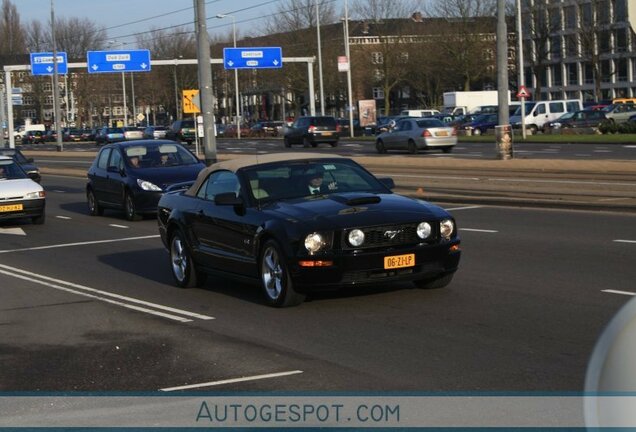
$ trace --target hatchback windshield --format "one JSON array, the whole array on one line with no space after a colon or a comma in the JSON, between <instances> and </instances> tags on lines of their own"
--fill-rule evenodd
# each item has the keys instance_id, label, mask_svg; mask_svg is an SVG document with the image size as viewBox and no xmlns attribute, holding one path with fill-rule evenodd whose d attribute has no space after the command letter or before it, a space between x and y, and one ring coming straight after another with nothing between
<instances>
[{"instance_id":1,"label":"hatchback windshield","mask_svg":"<svg viewBox=\"0 0 636 432\"><path fill-rule=\"evenodd\" d=\"M0 149L0 155L7 156L11 157L20 164L27 164L28 162L27 160L20 151L13 149Z\"/></svg>"},{"instance_id":2,"label":"hatchback windshield","mask_svg":"<svg viewBox=\"0 0 636 432\"><path fill-rule=\"evenodd\" d=\"M316 126L326 126L335 128L336 126L336 122L335 118L331 117L315 117L311 119L311 123Z\"/></svg>"},{"instance_id":3,"label":"hatchback windshield","mask_svg":"<svg viewBox=\"0 0 636 432\"><path fill-rule=\"evenodd\" d=\"M11 160L0 160L0 181L7 180L29 178L26 174L22 169L15 161Z\"/></svg>"},{"instance_id":4,"label":"hatchback windshield","mask_svg":"<svg viewBox=\"0 0 636 432\"><path fill-rule=\"evenodd\" d=\"M128 165L134 168L153 168L170 167L186 165L191 165L199 163L195 156L183 147L173 144L149 144L147 145L138 145L125 147L124 152L127 159Z\"/></svg>"},{"instance_id":5,"label":"hatchback windshield","mask_svg":"<svg viewBox=\"0 0 636 432\"><path fill-rule=\"evenodd\" d=\"M388 189L374 177L356 164L345 161L318 161L320 162L280 163L246 169L246 174L253 197L260 200L270 201L302 198L307 197L322 196L334 193L363 192L374 193L388 193Z\"/></svg>"}]
</instances>

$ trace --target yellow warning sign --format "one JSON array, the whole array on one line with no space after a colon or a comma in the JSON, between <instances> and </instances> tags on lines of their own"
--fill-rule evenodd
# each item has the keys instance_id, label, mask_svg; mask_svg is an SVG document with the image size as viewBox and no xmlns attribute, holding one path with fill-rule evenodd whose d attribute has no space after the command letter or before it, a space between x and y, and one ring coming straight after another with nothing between
<instances>
[{"instance_id":1,"label":"yellow warning sign","mask_svg":"<svg viewBox=\"0 0 636 432\"><path fill-rule=\"evenodd\" d=\"M183 109L183 113L195 114L201 112L200 105L199 90L183 90L182 103Z\"/></svg>"}]
</instances>

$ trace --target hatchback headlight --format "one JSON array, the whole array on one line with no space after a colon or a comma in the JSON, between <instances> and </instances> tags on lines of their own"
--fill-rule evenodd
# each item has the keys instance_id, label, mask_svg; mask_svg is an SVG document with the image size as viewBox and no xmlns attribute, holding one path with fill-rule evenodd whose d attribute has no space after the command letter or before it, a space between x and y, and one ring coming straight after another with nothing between
<instances>
[{"instance_id":1,"label":"hatchback headlight","mask_svg":"<svg viewBox=\"0 0 636 432\"><path fill-rule=\"evenodd\" d=\"M306 236L304 244L307 251L313 254L317 252L324 247L326 243L324 237L319 233L312 233Z\"/></svg>"},{"instance_id":2,"label":"hatchback headlight","mask_svg":"<svg viewBox=\"0 0 636 432\"><path fill-rule=\"evenodd\" d=\"M349 233L348 238L349 244L355 247L359 247L363 244L365 240L365 236L364 232L358 229L354 229Z\"/></svg>"},{"instance_id":3,"label":"hatchback headlight","mask_svg":"<svg viewBox=\"0 0 636 432\"><path fill-rule=\"evenodd\" d=\"M417 236L424 240L430 237L430 236L432 232L432 228L430 224L426 222L423 222L418 225L417 230Z\"/></svg>"},{"instance_id":4,"label":"hatchback headlight","mask_svg":"<svg viewBox=\"0 0 636 432\"><path fill-rule=\"evenodd\" d=\"M450 219L445 219L441 221L440 222L440 233L443 239L450 239L453 234L455 227L454 222Z\"/></svg>"},{"instance_id":5,"label":"hatchback headlight","mask_svg":"<svg viewBox=\"0 0 636 432\"><path fill-rule=\"evenodd\" d=\"M35 191L37 192L33 192L27 193L24 197L24 199L35 199L44 198L45 196L45 192L43 191Z\"/></svg>"},{"instance_id":6,"label":"hatchback headlight","mask_svg":"<svg viewBox=\"0 0 636 432\"><path fill-rule=\"evenodd\" d=\"M148 191L161 191L162 189L154 184L148 181L140 179L137 179L137 183L139 187L143 190Z\"/></svg>"}]
</instances>

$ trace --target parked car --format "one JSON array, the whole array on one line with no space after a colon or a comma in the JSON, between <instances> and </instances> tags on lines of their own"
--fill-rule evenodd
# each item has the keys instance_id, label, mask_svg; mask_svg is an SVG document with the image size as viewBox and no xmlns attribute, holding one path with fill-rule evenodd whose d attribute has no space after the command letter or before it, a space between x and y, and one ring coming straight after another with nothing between
<instances>
[{"instance_id":1,"label":"parked car","mask_svg":"<svg viewBox=\"0 0 636 432\"><path fill-rule=\"evenodd\" d=\"M287 128L284 137L284 145L288 148L295 144L302 144L306 147L316 147L320 143L325 143L329 144L333 147L337 146L339 138L338 126L335 118L327 116L309 116L305 117L299 117L291 126Z\"/></svg>"},{"instance_id":2,"label":"parked car","mask_svg":"<svg viewBox=\"0 0 636 432\"><path fill-rule=\"evenodd\" d=\"M45 192L41 185L32 180L22 168L12 157L0 155L0 220L30 218L34 224L45 224Z\"/></svg>"},{"instance_id":3,"label":"parked car","mask_svg":"<svg viewBox=\"0 0 636 432\"><path fill-rule=\"evenodd\" d=\"M27 176L38 183L41 181L41 177L39 168L35 164L33 158L29 158L25 157L23 153L19 149L15 148L0 148L0 156L6 156L10 157L20 165L22 169L26 172Z\"/></svg>"},{"instance_id":4,"label":"parked car","mask_svg":"<svg viewBox=\"0 0 636 432\"><path fill-rule=\"evenodd\" d=\"M224 137L232 138L236 138L238 136L237 132L237 128L236 124L228 124L225 126L224 133ZM241 137L245 137L249 136L250 132L250 128L245 124L241 124L241 128L240 133L241 133Z\"/></svg>"},{"instance_id":5,"label":"parked car","mask_svg":"<svg viewBox=\"0 0 636 432\"><path fill-rule=\"evenodd\" d=\"M420 149L440 149L445 153L451 152L453 147L457 144L457 132L455 128L446 125L439 120L430 118L408 118L399 121L395 127L391 130L378 135L376 139L376 149L378 153L387 153L388 150L401 149L406 150L413 155Z\"/></svg>"},{"instance_id":6,"label":"parked car","mask_svg":"<svg viewBox=\"0 0 636 432\"><path fill-rule=\"evenodd\" d=\"M24 136L22 139L22 143L25 144L32 144L45 143L46 136L44 132L38 131L29 131L24 134Z\"/></svg>"},{"instance_id":7,"label":"parked car","mask_svg":"<svg viewBox=\"0 0 636 432\"><path fill-rule=\"evenodd\" d=\"M490 129L494 129L495 126L498 125L498 114L482 114L476 116L471 122L465 123L461 126L465 131L469 132L474 135L480 135L486 133Z\"/></svg>"},{"instance_id":8,"label":"parked car","mask_svg":"<svg viewBox=\"0 0 636 432\"><path fill-rule=\"evenodd\" d=\"M96 134L95 140L97 145L103 145L123 141L125 140L124 130L122 128L118 128L104 127Z\"/></svg>"},{"instance_id":9,"label":"parked car","mask_svg":"<svg viewBox=\"0 0 636 432\"><path fill-rule=\"evenodd\" d=\"M606 116L605 112L597 110L596 111L582 110L574 113L574 114L571 118L561 121L561 126L563 129L570 128L598 128L603 121L606 120Z\"/></svg>"},{"instance_id":10,"label":"parked car","mask_svg":"<svg viewBox=\"0 0 636 432\"><path fill-rule=\"evenodd\" d=\"M124 127L122 128L124 135L125 140L136 140L143 139L144 135L143 131L136 127L127 126L129 127Z\"/></svg>"},{"instance_id":11,"label":"parked car","mask_svg":"<svg viewBox=\"0 0 636 432\"><path fill-rule=\"evenodd\" d=\"M224 137L225 135L226 125L221 123L217 123L215 126L216 134L217 132L217 137Z\"/></svg>"},{"instance_id":12,"label":"parked car","mask_svg":"<svg viewBox=\"0 0 636 432\"><path fill-rule=\"evenodd\" d=\"M63 141L68 142L78 142L82 140L82 134L80 130L76 129L64 129L63 132Z\"/></svg>"},{"instance_id":13,"label":"parked car","mask_svg":"<svg viewBox=\"0 0 636 432\"><path fill-rule=\"evenodd\" d=\"M165 138L171 140L179 142L185 142L190 145L195 141L196 135L194 120L185 120L175 120L170 127L166 132Z\"/></svg>"},{"instance_id":14,"label":"parked car","mask_svg":"<svg viewBox=\"0 0 636 432\"><path fill-rule=\"evenodd\" d=\"M53 130L47 130L45 136L44 135L45 142L53 142L57 141L57 131Z\"/></svg>"},{"instance_id":15,"label":"parked car","mask_svg":"<svg viewBox=\"0 0 636 432\"><path fill-rule=\"evenodd\" d=\"M95 140L95 136L97 133L98 129L84 129L82 130L81 131L81 140L84 141L93 141Z\"/></svg>"},{"instance_id":16,"label":"parked car","mask_svg":"<svg viewBox=\"0 0 636 432\"><path fill-rule=\"evenodd\" d=\"M143 139L164 139L166 135L168 127L162 126L149 126L144 129L143 134Z\"/></svg>"},{"instance_id":17,"label":"parked car","mask_svg":"<svg viewBox=\"0 0 636 432\"><path fill-rule=\"evenodd\" d=\"M605 115L607 119L613 122L618 124L622 123L627 122L632 115L636 114L636 105L632 103L620 103L607 106L602 111Z\"/></svg>"},{"instance_id":18,"label":"parked car","mask_svg":"<svg viewBox=\"0 0 636 432\"><path fill-rule=\"evenodd\" d=\"M127 220L139 220L143 214L156 212L158 202L162 194L172 185L185 182L194 182L198 173L206 166L187 149L174 141L162 140L138 140L110 144L101 149L88 171L88 181L86 189L88 208L91 215L102 215L105 208L124 209Z\"/></svg>"},{"instance_id":19,"label":"parked car","mask_svg":"<svg viewBox=\"0 0 636 432\"><path fill-rule=\"evenodd\" d=\"M560 129L565 121L569 120L574 116L575 112L567 112L557 119L553 121L547 123L545 127L547 129Z\"/></svg>"},{"instance_id":20,"label":"parked car","mask_svg":"<svg viewBox=\"0 0 636 432\"><path fill-rule=\"evenodd\" d=\"M207 273L221 274L234 278L259 282L266 301L270 306L283 307L300 304L309 292L346 286L411 281L421 288L442 288L450 283L460 261L460 241L454 218L441 208L426 202L392 193L393 179L378 179L351 159L332 155L287 153L243 157L215 164L202 171L194 184L187 190L163 194L159 203L158 220L160 236L170 255L169 266L176 284L181 287L201 286ZM322 180L321 194L312 194L307 184Z\"/></svg>"}]
</instances>

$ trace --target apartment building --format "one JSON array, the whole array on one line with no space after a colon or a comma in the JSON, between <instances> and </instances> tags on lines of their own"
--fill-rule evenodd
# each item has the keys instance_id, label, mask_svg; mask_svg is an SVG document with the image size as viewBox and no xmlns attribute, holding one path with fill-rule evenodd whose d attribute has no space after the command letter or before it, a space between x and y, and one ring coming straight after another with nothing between
<instances>
[{"instance_id":1,"label":"apartment building","mask_svg":"<svg viewBox=\"0 0 636 432\"><path fill-rule=\"evenodd\" d=\"M573 98L589 101L636 96L636 36L634 32L634 24L636 20L636 0L522 0L522 15L524 23L523 41L525 57L526 84L541 100Z\"/></svg>"}]
</instances>

